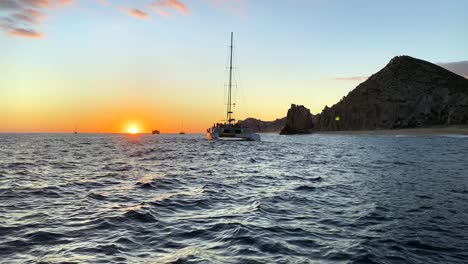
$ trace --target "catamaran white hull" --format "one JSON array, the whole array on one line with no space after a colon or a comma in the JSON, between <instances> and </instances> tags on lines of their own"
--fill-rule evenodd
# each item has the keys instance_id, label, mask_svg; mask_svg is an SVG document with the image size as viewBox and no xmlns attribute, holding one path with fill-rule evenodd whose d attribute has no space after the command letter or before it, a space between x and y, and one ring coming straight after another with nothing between
<instances>
[{"instance_id":1,"label":"catamaran white hull","mask_svg":"<svg viewBox=\"0 0 468 264\"><path fill-rule=\"evenodd\" d=\"M259 135L254 133L250 133L232 134L228 134L210 133L206 133L206 138L209 140L236 140L255 141L260 141L261 139Z\"/></svg>"},{"instance_id":2,"label":"catamaran white hull","mask_svg":"<svg viewBox=\"0 0 468 264\"><path fill-rule=\"evenodd\" d=\"M211 140L220 140L218 139L235 140L260 141L260 136L252 132L249 128L245 127L238 123L234 123L235 119L232 117L233 111L232 107L236 104L233 104L231 99L232 81L232 73L233 67L232 63L233 45L233 32L231 32L230 58L229 73L229 92L227 108L226 117L227 117L226 122L222 124L218 123L207 129L206 139Z\"/></svg>"}]
</instances>

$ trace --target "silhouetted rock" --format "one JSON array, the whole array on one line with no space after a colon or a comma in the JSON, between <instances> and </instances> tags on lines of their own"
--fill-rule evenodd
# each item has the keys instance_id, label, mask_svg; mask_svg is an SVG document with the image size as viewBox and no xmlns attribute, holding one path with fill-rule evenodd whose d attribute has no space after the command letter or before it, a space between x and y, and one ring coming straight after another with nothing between
<instances>
[{"instance_id":1,"label":"silhouetted rock","mask_svg":"<svg viewBox=\"0 0 468 264\"><path fill-rule=\"evenodd\" d=\"M274 120L275 121L263 121L258 119L252 118L248 118L239 122L240 125L250 128L253 132L258 133L278 133L284 126L286 122L286 117L283 118Z\"/></svg>"},{"instance_id":2,"label":"silhouetted rock","mask_svg":"<svg viewBox=\"0 0 468 264\"><path fill-rule=\"evenodd\" d=\"M288 111L286 119L286 123L284 127L280 133L281 135L300 134L306 134L310 133L313 126L313 117L310 110L301 105L292 104L290 109Z\"/></svg>"},{"instance_id":3,"label":"silhouetted rock","mask_svg":"<svg viewBox=\"0 0 468 264\"><path fill-rule=\"evenodd\" d=\"M359 85L339 102L330 108L325 107L320 115L314 129L320 131L351 130L363 130L409 128L439 125L453 125L468 124L468 80L441 67L434 64L407 56L399 56L394 58L381 70Z\"/></svg>"}]
</instances>

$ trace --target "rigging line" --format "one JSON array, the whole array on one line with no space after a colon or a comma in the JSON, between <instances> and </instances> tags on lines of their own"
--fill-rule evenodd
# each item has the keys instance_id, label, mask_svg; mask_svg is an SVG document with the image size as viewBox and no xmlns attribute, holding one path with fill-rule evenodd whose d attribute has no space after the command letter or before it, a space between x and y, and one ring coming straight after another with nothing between
<instances>
[{"instance_id":1,"label":"rigging line","mask_svg":"<svg viewBox=\"0 0 468 264\"><path fill-rule=\"evenodd\" d=\"M233 50L233 32L231 32L230 50L230 54L229 79L229 91L228 98L227 115L227 119L229 124L231 123L232 117L231 118L232 110L232 105L231 96L232 96L231 92L232 88L232 74Z\"/></svg>"},{"instance_id":2,"label":"rigging line","mask_svg":"<svg viewBox=\"0 0 468 264\"><path fill-rule=\"evenodd\" d=\"M223 84L223 98L222 103L223 101L223 106L226 106L227 98L227 91L228 83L227 83L229 71L229 61L230 57L228 51L227 53L228 55L226 56L225 61L224 75ZM229 49L229 46L228 47Z\"/></svg>"},{"instance_id":3,"label":"rigging line","mask_svg":"<svg viewBox=\"0 0 468 264\"><path fill-rule=\"evenodd\" d=\"M232 98L232 103L234 106L236 102L237 90L237 86L236 75L235 75L238 71L238 69L234 66L237 65L237 52L232 54L232 87L235 87L234 92L233 90L234 95Z\"/></svg>"}]
</instances>

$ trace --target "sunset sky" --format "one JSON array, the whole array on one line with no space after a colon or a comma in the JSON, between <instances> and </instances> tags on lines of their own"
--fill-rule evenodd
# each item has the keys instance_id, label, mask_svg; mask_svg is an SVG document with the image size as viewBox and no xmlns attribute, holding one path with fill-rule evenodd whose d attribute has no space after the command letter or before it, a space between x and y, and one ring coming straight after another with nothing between
<instances>
[{"instance_id":1,"label":"sunset sky","mask_svg":"<svg viewBox=\"0 0 468 264\"><path fill-rule=\"evenodd\" d=\"M80 132L127 132L130 127L137 127L140 132L148 132L155 128L167 133L183 130L187 132L202 132L213 123L225 118L225 89L229 36L232 30L235 35L235 63L238 67L235 118L254 117L267 120L284 117L291 103L303 104L315 114L321 111L325 105L333 105L368 76L382 68L393 56L405 54L439 64L468 77L468 1L452 0L398 1L352 0L160 0L0 0L0 132L71 132L77 123Z\"/></svg>"}]
</instances>

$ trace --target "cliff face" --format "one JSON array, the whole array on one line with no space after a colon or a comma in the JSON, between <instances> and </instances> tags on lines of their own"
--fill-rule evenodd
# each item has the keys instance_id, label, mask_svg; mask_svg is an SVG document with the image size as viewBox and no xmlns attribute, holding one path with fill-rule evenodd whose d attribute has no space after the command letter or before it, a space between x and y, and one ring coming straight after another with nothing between
<instances>
[{"instance_id":1,"label":"cliff face","mask_svg":"<svg viewBox=\"0 0 468 264\"><path fill-rule=\"evenodd\" d=\"M286 119L286 123L284 127L280 133L281 135L298 134L306 134L310 133L313 127L313 117L310 110L301 105L292 104L290 109L288 111Z\"/></svg>"},{"instance_id":2,"label":"cliff face","mask_svg":"<svg viewBox=\"0 0 468 264\"><path fill-rule=\"evenodd\" d=\"M284 127L286 122L286 118L284 116L284 118L273 120L275 121L263 121L258 119L252 118L248 118L239 122L240 125L250 128L253 132L260 133L277 133Z\"/></svg>"},{"instance_id":3,"label":"cliff face","mask_svg":"<svg viewBox=\"0 0 468 264\"><path fill-rule=\"evenodd\" d=\"M400 56L392 59L387 66L358 86L339 102L330 108L326 107L318 117L314 130L322 131L343 130L362 130L408 128L438 125L468 124L468 80L434 64L407 56Z\"/></svg>"}]
</instances>

